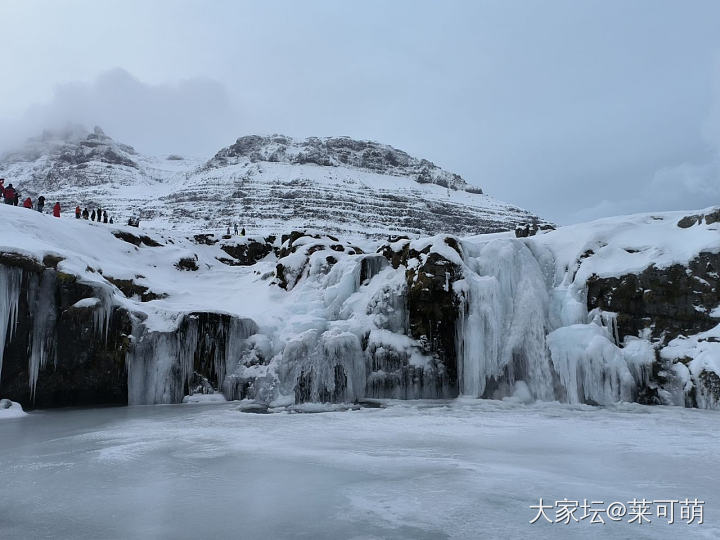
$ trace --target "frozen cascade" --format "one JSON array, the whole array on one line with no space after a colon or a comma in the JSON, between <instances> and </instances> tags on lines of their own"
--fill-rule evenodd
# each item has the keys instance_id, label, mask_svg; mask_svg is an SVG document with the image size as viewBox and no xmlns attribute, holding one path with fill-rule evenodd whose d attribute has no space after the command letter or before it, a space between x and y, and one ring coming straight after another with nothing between
<instances>
[{"instance_id":1,"label":"frozen cascade","mask_svg":"<svg viewBox=\"0 0 720 540\"><path fill-rule=\"evenodd\" d=\"M594 323L574 325L557 329L548 336L548 343L552 353L553 364L566 396L560 396L563 401L574 403L583 403L606 404L621 401L631 401L637 384L629 369L622 350L615 345L607 329Z\"/></svg>"},{"instance_id":2,"label":"frozen cascade","mask_svg":"<svg viewBox=\"0 0 720 540\"><path fill-rule=\"evenodd\" d=\"M477 397L500 397L511 395L516 381L524 381L535 399L553 399L553 380L545 337L548 330L548 311L549 299L545 275L533 254L522 241L504 240L492 240L474 250L468 250L467 267L464 278L453 285L461 300L457 331L457 342L460 394Z\"/></svg>"},{"instance_id":3,"label":"frozen cascade","mask_svg":"<svg viewBox=\"0 0 720 540\"><path fill-rule=\"evenodd\" d=\"M22 278L22 270L19 268L0 265L0 378L2 375L3 358L6 340L12 339L15 330Z\"/></svg>"},{"instance_id":4,"label":"frozen cascade","mask_svg":"<svg viewBox=\"0 0 720 540\"><path fill-rule=\"evenodd\" d=\"M606 328L615 345L620 346L620 341L617 320L617 313L603 311L597 308L590 312L588 316L591 321L600 326Z\"/></svg>"},{"instance_id":5,"label":"frozen cascade","mask_svg":"<svg viewBox=\"0 0 720 540\"><path fill-rule=\"evenodd\" d=\"M56 277L54 272L46 271L39 275L30 275L29 280L29 289L28 300L30 312L32 319L32 329L29 360L28 359L30 394L34 399L36 386L40 369L45 367L50 356L54 358L55 328L57 315L56 311L55 298Z\"/></svg>"},{"instance_id":6,"label":"frozen cascade","mask_svg":"<svg viewBox=\"0 0 720 540\"><path fill-rule=\"evenodd\" d=\"M148 332L141 323L136 321L133 333L133 345L128 352L127 360L128 374L128 404L180 403L196 369L200 365L206 368L205 373L211 375L210 371L214 372L218 388L222 387L226 373L230 372L238 361L243 349L243 343L251 335L257 333L257 326L252 320L211 313L185 315L174 332Z\"/></svg>"},{"instance_id":7,"label":"frozen cascade","mask_svg":"<svg viewBox=\"0 0 720 540\"><path fill-rule=\"evenodd\" d=\"M281 397L294 395L294 402L299 403L312 401L329 402L353 402L364 396L365 386L365 362L360 340L354 333L330 330L321 333L313 328L301 334L286 344L278 371Z\"/></svg>"}]
</instances>

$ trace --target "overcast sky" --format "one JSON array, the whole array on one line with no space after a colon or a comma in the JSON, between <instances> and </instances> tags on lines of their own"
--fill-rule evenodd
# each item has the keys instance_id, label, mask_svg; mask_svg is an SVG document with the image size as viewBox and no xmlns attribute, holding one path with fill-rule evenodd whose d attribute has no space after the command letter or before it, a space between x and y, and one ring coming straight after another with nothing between
<instances>
[{"instance_id":1,"label":"overcast sky","mask_svg":"<svg viewBox=\"0 0 720 540\"><path fill-rule=\"evenodd\" d=\"M108 134L147 153L211 154L243 134L276 132L298 137L344 135L387 143L454 171L499 199L509 201L563 224L619 213L704 207L720 203L720 2L712 0L490 1L313 0L263 1L0 0L0 150L8 150L21 138L69 122L102 126Z\"/></svg>"}]
</instances>

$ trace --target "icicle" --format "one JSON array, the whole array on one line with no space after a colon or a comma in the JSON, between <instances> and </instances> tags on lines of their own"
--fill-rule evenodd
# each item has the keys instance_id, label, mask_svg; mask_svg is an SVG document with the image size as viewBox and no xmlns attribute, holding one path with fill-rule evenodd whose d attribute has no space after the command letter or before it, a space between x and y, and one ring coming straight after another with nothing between
<instances>
[{"instance_id":1,"label":"icicle","mask_svg":"<svg viewBox=\"0 0 720 540\"><path fill-rule=\"evenodd\" d=\"M46 271L40 277L32 276L29 288L29 299L30 314L33 324L32 332L30 338L30 354L28 360L30 395L34 400L37 381L40 369L45 367L50 356L54 351L55 328L56 318L55 293L56 280L54 272Z\"/></svg>"},{"instance_id":2,"label":"icicle","mask_svg":"<svg viewBox=\"0 0 720 540\"><path fill-rule=\"evenodd\" d=\"M218 387L222 389L228 370L234 369L245 346L246 339L257 331L257 325L250 319L231 318L227 316L220 317L217 323L200 324L201 315L191 314L180 321L177 329L171 332L147 332L142 324L136 321L133 330L133 344L128 352L126 361L128 369L128 400L130 404L180 403L183 398L185 389L190 383L194 374L195 355L200 351L209 351L214 349L213 368L218 379Z\"/></svg>"},{"instance_id":3,"label":"icicle","mask_svg":"<svg viewBox=\"0 0 720 540\"><path fill-rule=\"evenodd\" d=\"M591 311L588 315L588 322L592 322L599 326L605 328L608 333L608 335L616 346L620 346L620 341L617 320L617 313L613 312L604 311L598 308Z\"/></svg>"},{"instance_id":4,"label":"icicle","mask_svg":"<svg viewBox=\"0 0 720 540\"><path fill-rule=\"evenodd\" d=\"M112 316L114 309L113 300L111 291L104 288L98 288L96 291L99 301L99 302L94 311L94 327L97 333L102 336L105 343L107 342L108 333Z\"/></svg>"},{"instance_id":5,"label":"icicle","mask_svg":"<svg viewBox=\"0 0 720 540\"><path fill-rule=\"evenodd\" d=\"M10 341L14 335L16 325L21 284L22 280L22 269L14 267L7 267L0 264L0 378L2 374L3 359L6 343Z\"/></svg>"}]
</instances>

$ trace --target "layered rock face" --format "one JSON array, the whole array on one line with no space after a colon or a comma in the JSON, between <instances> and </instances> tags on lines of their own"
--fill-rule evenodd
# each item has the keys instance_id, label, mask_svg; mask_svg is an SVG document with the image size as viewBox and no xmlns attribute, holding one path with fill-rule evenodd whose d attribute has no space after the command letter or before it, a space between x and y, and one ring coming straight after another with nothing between
<instances>
[{"instance_id":1,"label":"layered rock face","mask_svg":"<svg viewBox=\"0 0 720 540\"><path fill-rule=\"evenodd\" d=\"M685 227L677 225L679 215L640 216L543 232L527 238L501 237L462 239L448 234L419 239L397 236L383 242L362 244L318 231L294 231L276 237L162 236L50 218L17 208L0 209L15 219L7 224L26 246L38 245L33 256L5 250L0 261L0 341L4 353L0 373L0 395L31 407L110 403L176 403L192 393L221 393L228 399L250 399L268 408L307 402L355 402L368 398L426 399L468 397L553 400L601 405L621 401L715 408L720 406L720 233L714 220ZM84 242L65 241L84 234ZM192 269L177 263L192 260ZM104 257L94 257L102 245Z\"/></svg>"},{"instance_id":2,"label":"layered rock face","mask_svg":"<svg viewBox=\"0 0 720 540\"><path fill-rule=\"evenodd\" d=\"M298 140L278 135L268 137L244 136L209 159L146 156L107 136L99 127L90 133L79 128L49 133L30 141L25 148L0 158L0 174L33 199L42 194L49 201L59 201L63 209L100 207L113 216L115 223L126 223L130 217L139 218L142 225L196 234L202 230L220 234L236 223L252 234L279 236L294 229L317 228L328 234L357 238L382 238L394 232L424 235L441 233L470 234L510 230L523 223L543 221L529 212L483 194L482 189L424 159L416 158L390 146L345 137Z\"/></svg>"}]
</instances>

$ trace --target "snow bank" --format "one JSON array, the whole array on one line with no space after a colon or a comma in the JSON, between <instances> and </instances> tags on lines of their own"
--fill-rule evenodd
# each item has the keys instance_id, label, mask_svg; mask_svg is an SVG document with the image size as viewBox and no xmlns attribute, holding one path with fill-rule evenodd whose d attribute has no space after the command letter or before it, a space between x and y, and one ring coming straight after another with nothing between
<instances>
[{"instance_id":1,"label":"snow bank","mask_svg":"<svg viewBox=\"0 0 720 540\"><path fill-rule=\"evenodd\" d=\"M0 399L0 420L4 419L17 418L22 417L28 415L23 410L21 404L5 399Z\"/></svg>"}]
</instances>

